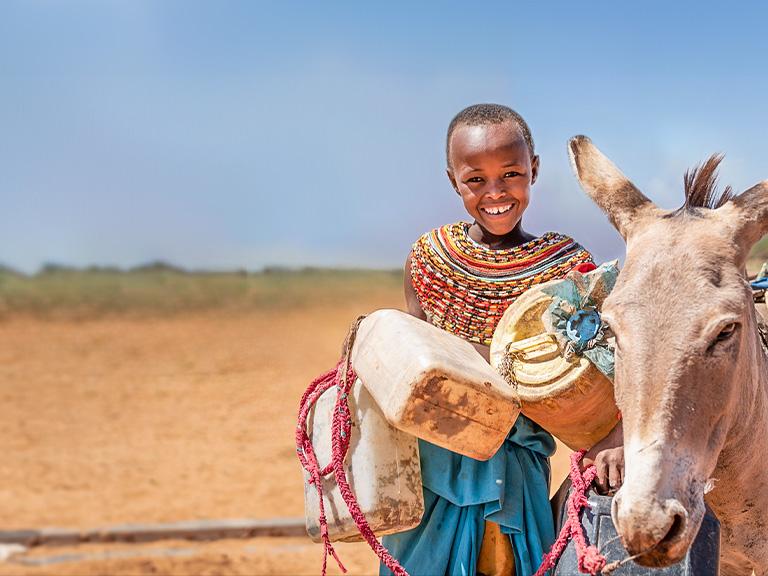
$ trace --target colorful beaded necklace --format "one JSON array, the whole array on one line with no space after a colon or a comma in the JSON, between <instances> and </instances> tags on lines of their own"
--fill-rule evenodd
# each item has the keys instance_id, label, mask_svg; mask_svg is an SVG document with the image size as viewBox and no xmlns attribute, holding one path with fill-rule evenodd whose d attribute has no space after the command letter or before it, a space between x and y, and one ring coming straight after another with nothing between
<instances>
[{"instance_id":1,"label":"colorful beaded necklace","mask_svg":"<svg viewBox=\"0 0 768 576\"><path fill-rule=\"evenodd\" d=\"M513 248L497 250L491 249L473 240L469 235L470 222L459 222L446 225L421 236L414 245L411 260L411 279L421 306L431 323L469 341L489 345L496 326L507 307L521 294L533 285L560 278L581 264L592 263L592 256L570 237L550 232Z\"/></svg>"}]
</instances>

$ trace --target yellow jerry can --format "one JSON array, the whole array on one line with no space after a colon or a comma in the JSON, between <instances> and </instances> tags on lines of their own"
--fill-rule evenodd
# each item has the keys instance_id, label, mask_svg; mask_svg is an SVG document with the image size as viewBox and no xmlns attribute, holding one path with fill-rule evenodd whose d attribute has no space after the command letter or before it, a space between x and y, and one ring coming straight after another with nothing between
<instances>
[{"instance_id":1,"label":"yellow jerry can","mask_svg":"<svg viewBox=\"0 0 768 576\"><path fill-rule=\"evenodd\" d=\"M545 323L545 317L564 281L575 283L571 291L582 295L589 294L591 304L599 310L608 291L600 289L600 274L606 274L605 265L584 275L575 272L566 279L552 281L538 285L525 292L506 310L495 331L491 345L491 364L515 386L521 402L523 414L535 421L574 450L591 447L606 436L618 422L619 412L615 404L612 381L584 356L566 353L562 342Z\"/></svg>"}]
</instances>

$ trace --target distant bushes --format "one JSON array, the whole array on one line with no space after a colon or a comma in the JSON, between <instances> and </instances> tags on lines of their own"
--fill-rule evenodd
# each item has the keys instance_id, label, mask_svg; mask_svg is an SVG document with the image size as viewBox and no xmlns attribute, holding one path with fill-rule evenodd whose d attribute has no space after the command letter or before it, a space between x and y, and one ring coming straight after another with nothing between
<instances>
[{"instance_id":1,"label":"distant bushes","mask_svg":"<svg viewBox=\"0 0 768 576\"><path fill-rule=\"evenodd\" d=\"M402 285L402 271L342 270L308 268L299 270L272 268L256 273L240 270L220 272L192 272L161 262L157 262L126 270L109 267L92 267L80 269L48 263L35 275L24 275L6 267L0 267L0 317L18 313L49 317L88 317L107 314L170 314L192 310L241 309L281 310L312 305L341 303L377 292L399 290Z\"/></svg>"},{"instance_id":2,"label":"distant bushes","mask_svg":"<svg viewBox=\"0 0 768 576\"><path fill-rule=\"evenodd\" d=\"M159 260L126 270L108 266L93 266L81 269L54 263L45 264L36 274L26 275L0 263L0 318L15 314L25 314L47 317L86 318L106 314L162 315L180 312L229 309L233 311L248 309L275 310L344 303L402 289L402 270L387 271L313 268L292 269L278 266L268 267L258 273L244 270L220 271L190 271ZM749 260L750 271L754 274L768 257L768 235L755 246Z\"/></svg>"}]
</instances>

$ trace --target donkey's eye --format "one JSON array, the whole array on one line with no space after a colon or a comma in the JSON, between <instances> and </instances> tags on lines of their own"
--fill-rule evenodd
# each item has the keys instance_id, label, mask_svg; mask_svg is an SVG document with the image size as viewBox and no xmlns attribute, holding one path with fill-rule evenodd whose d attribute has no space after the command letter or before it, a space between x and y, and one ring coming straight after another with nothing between
<instances>
[{"instance_id":1,"label":"donkey's eye","mask_svg":"<svg viewBox=\"0 0 768 576\"><path fill-rule=\"evenodd\" d=\"M721 342L725 341L732 337L736 331L738 326L736 323L730 323L724 327L720 332L717 337L716 341Z\"/></svg>"},{"instance_id":2,"label":"donkey's eye","mask_svg":"<svg viewBox=\"0 0 768 576\"><path fill-rule=\"evenodd\" d=\"M716 337L707 348L707 353L711 354L715 352L717 345L729 341L739 328L739 323L729 323L723 327Z\"/></svg>"}]
</instances>

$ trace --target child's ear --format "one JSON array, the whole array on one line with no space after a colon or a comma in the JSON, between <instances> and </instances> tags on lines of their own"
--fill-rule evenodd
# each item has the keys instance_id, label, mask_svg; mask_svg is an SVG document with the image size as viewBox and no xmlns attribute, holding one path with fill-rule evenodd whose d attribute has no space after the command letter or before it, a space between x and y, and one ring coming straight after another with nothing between
<instances>
[{"instance_id":1,"label":"child's ear","mask_svg":"<svg viewBox=\"0 0 768 576\"><path fill-rule=\"evenodd\" d=\"M531 162L531 186L535 183L537 179L539 170L539 156L535 155Z\"/></svg>"},{"instance_id":2,"label":"child's ear","mask_svg":"<svg viewBox=\"0 0 768 576\"><path fill-rule=\"evenodd\" d=\"M446 173L457 195L461 195L458 189L458 186L455 178L450 167L446 169Z\"/></svg>"}]
</instances>

